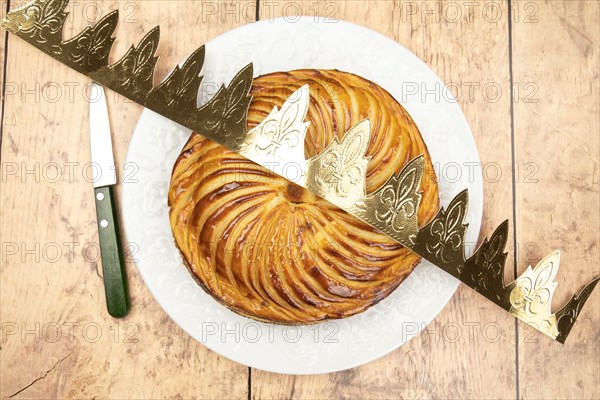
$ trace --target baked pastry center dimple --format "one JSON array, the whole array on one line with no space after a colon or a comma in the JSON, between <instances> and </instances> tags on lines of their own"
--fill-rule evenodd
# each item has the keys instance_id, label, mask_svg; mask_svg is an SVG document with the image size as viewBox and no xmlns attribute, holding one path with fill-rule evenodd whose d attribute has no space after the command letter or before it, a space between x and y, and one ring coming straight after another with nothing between
<instances>
[{"instance_id":1,"label":"baked pastry center dimple","mask_svg":"<svg viewBox=\"0 0 600 400\"><path fill-rule=\"evenodd\" d=\"M293 204L298 204L313 203L317 200L317 196L300 186L292 182L287 182L284 189L282 190L283 194L288 201Z\"/></svg>"},{"instance_id":2,"label":"baked pastry center dimple","mask_svg":"<svg viewBox=\"0 0 600 400\"><path fill-rule=\"evenodd\" d=\"M176 244L186 264L200 285L217 300L234 311L257 320L291 324L303 324L350 316L363 311L387 296L407 277L420 260L419 256L347 213L305 189L278 176L194 132L174 165L169 195L170 221ZM418 219L421 226L433 218L439 207L437 184L428 152L416 126L404 108L388 93L377 85L353 74L328 70L298 70L265 75L255 79L251 91L253 98L248 111L248 129L252 128L261 122L276 105L279 109L291 94L305 84L309 85L311 98L306 119L309 123L305 141L305 156L310 157L322 152L335 137L341 138L346 131L366 118L371 121L371 140L366 154L370 159L367 169L367 193L376 190L409 161L420 154L424 155L425 169L420 189L423 193Z\"/></svg>"}]
</instances>

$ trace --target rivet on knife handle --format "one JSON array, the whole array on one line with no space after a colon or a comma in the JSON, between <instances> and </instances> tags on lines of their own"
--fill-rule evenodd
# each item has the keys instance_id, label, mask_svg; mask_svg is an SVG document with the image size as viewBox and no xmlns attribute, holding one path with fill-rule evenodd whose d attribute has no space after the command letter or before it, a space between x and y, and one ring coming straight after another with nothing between
<instances>
[{"instance_id":1,"label":"rivet on knife handle","mask_svg":"<svg viewBox=\"0 0 600 400\"><path fill-rule=\"evenodd\" d=\"M125 270L125 264L121 245L115 201L113 191L111 186L95 188L95 199L98 222L99 237L107 307L109 314L114 317L123 317L128 313L130 306L128 294Z\"/></svg>"}]
</instances>

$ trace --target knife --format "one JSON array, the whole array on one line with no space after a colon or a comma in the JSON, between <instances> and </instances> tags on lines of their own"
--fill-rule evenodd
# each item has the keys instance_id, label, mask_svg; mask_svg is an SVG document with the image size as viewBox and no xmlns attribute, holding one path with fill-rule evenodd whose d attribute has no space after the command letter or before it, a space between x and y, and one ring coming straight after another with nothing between
<instances>
[{"instance_id":1,"label":"knife","mask_svg":"<svg viewBox=\"0 0 600 400\"><path fill-rule=\"evenodd\" d=\"M117 182L116 170L114 160L107 103L102 86L93 82L90 109L91 160L96 174L94 182L95 199L101 256L106 299L108 313L112 316L117 318L125 316L128 312L130 307L125 270L125 265L120 238L117 211L113 187Z\"/></svg>"}]
</instances>

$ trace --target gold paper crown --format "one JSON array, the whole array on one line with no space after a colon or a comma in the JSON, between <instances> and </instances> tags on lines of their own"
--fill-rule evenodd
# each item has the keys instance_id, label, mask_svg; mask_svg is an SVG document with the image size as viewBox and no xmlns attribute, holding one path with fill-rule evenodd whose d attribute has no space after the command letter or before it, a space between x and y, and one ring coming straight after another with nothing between
<instances>
[{"instance_id":1,"label":"gold paper crown","mask_svg":"<svg viewBox=\"0 0 600 400\"><path fill-rule=\"evenodd\" d=\"M62 34L68 0L35 0L10 12L2 22L3 27L73 69L148 108L227 147L319 195L384 233L463 282L519 319L563 344L578 315L600 278L596 278L556 313L551 312L552 297L557 284L554 280L559 266L559 250L542 259L533 270L530 266L518 279L505 286L503 277L508 233L508 221L503 222L481 245L470 258L466 258L464 239L467 226L463 224L468 202L467 190L462 191L425 226L419 229L417 222L417 212L421 197L418 190L423 172L423 156L413 159L379 189L368 195L365 190L367 158L365 154L370 138L370 122L366 119L346 132L341 141L335 140L321 153L309 159L304 158L304 139L308 123L304 121L308 109L309 89L306 85L292 95L278 111L276 106L263 122L250 131L246 131L246 117L251 98L249 92L253 78L252 64L247 65L235 76L227 87L223 85L212 99L202 106L196 106L204 57L204 45L195 51L181 67L177 66L164 82L153 89L154 70L157 60L155 54L159 41L159 27L152 29L137 46L132 46L122 58L113 65L108 64L119 11L112 12L71 39L63 41ZM300 173L291 178L285 175L285 170L292 162Z\"/></svg>"}]
</instances>

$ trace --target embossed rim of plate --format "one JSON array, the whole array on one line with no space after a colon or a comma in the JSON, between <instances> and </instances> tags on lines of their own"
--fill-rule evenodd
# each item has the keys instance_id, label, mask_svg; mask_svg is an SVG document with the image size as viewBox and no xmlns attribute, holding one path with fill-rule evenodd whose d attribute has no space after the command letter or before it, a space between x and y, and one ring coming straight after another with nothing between
<instances>
[{"instance_id":1,"label":"embossed rim of plate","mask_svg":"<svg viewBox=\"0 0 600 400\"><path fill-rule=\"evenodd\" d=\"M365 312L346 319L304 327L286 327L260 323L233 313L215 301L199 287L182 264L174 245L168 219L166 200L172 166L190 131L148 110L144 110L135 129L127 152L126 165L137 165L139 169L133 178L123 183L123 222L128 242L138 244L137 265L144 282L166 313L185 331L202 344L223 356L250 367L273 372L292 374L314 374L335 372L364 364L391 352L419 333L442 309L457 289L458 281L428 262L422 262L401 286L386 299ZM227 32L206 44L205 78L200 91L214 93L214 82L227 82L242 66L254 61L255 75L302 68L333 68L358 74L377 83L388 91L408 110L420 129L437 169L442 203L447 204L451 197L467 186L470 195L466 241L477 242L483 211L483 188L481 170L476 145L464 115L439 78L416 56L396 42L365 27L342 21L331 23L312 17L300 17L294 22L281 18L249 24ZM446 91L439 99L408 97L401 91L409 85ZM444 179L439 172L450 166L458 168L461 180ZM337 325L336 343L325 341Z\"/></svg>"}]
</instances>

